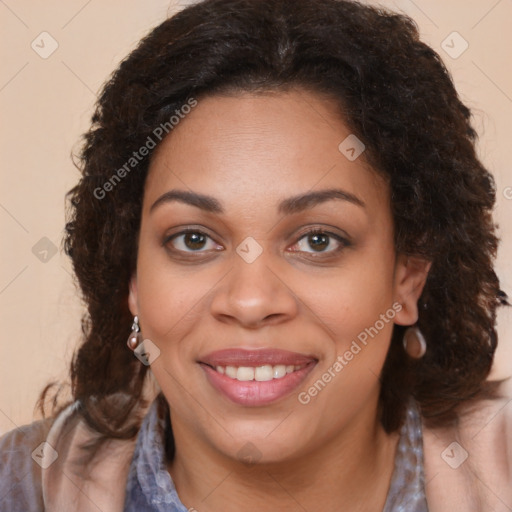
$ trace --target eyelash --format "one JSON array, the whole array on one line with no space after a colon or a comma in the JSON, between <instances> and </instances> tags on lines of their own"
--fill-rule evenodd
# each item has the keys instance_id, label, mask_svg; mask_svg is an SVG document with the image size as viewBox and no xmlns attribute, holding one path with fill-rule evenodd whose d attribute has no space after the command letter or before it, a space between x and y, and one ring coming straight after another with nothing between
<instances>
[{"instance_id":1,"label":"eyelash","mask_svg":"<svg viewBox=\"0 0 512 512\"><path fill-rule=\"evenodd\" d=\"M324 229L318 228L311 228L301 233L296 242L292 245L297 245L302 239L306 239L311 236L316 235L326 235L329 239L328 245L330 245L331 239L334 239L339 245L338 247L332 250L328 251L296 251L299 252L306 252L307 254L318 255L313 257L320 257L324 254L329 255L337 254L347 247L351 245L349 241L345 238L340 235L331 232Z\"/></svg>"},{"instance_id":2,"label":"eyelash","mask_svg":"<svg viewBox=\"0 0 512 512\"><path fill-rule=\"evenodd\" d=\"M316 258L325 257L324 255L332 256L339 253L345 248L350 246L351 244L347 239L337 234L315 227L317 228L311 228L301 233L292 247L297 245L302 239L315 235L324 235L329 238L328 245L329 246L332 238L333 239L338 242L339 246L333 250L325 251L305 251L295 250L291 252L305 253L311 255L310 257ZM188 228L166 237L161 245L166 246L171 242L176 239L187 234L196 234L204 236L213 241L212 237L200 229ZM196 254L201 255L210 251L205 251L200 249L196 251L192 250L184 250L173 248L167 248L174 253L189 254Z\"/></svg>"}]
</instances>

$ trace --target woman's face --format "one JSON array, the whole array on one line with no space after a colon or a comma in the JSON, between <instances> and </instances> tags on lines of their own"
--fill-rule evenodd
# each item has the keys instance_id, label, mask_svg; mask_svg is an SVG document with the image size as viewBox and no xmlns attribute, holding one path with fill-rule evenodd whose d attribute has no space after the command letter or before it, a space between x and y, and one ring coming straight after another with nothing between
<instances>
[{"instance_id":1,"label":"woman's face","mask_svg":"<svg viewBox=\"0 0 512 512\"><path fill-rule=\"evenodd\" d=\"M388 349L394 323L413 324L417 318L416 304L425 275L423 267L395 254L389 188L385 181L365 164L364 153L355 158L362 147L344 124L333 101L302 90L284 93L214 96L200 99L196 107L176 126L154 154L145 186L136 275L132 278L129 302L131 311L139 316L143 338L150 340L156 357L151 368L170 406L172 426L177 442L189 438L204 449L233 458L249 457L269 462L291 460L376 422L379 378Z\"/></svg>"}]
</instances>

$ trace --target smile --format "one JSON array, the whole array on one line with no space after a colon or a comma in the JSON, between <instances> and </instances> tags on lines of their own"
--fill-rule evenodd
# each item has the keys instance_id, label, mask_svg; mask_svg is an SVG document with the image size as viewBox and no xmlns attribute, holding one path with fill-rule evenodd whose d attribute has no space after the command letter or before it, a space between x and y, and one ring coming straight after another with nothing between
<instances>
[{"instance_id":1,"label":"smile","mask_svg":"<svg viewBox=\"0 0 512 512\"><path fill-rule=\"evenodd\" d=\"M210 385L222 396L239 405L248 406L264 406L286 397L302 383L317 363L317 359L311 356L275 349L246 350L242 349L228 349L209 354L198 361L205 374Z\"/></svg>"}]
</instances>

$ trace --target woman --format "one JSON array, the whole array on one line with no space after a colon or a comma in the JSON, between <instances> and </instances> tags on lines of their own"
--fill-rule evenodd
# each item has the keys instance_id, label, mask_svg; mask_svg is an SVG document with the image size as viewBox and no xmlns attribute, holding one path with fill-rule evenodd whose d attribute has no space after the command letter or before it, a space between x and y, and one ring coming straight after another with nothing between
<instances>
[{"instance_id":1,"label":"woman","mask_svg":"<svg viewBox=\"0 0 512 512\"><path fill-rule=\"evenodd\" d=\"M476 157L469 109L461 103L438 54L421 42L411 19L346 0L207 0L186 9L154 29L116 71L103 90L82 152L83 178L70 193L71 212L65 242L89 310L84 320L84 340L71 366L74 401L49 419L3 437L1 493L11 510L304 510L432 511L512 510L511 482L510 407L498 384L486 381L496 347L495 315L498 304L507 302L492 266L497 244L491 213L494 203L493 179Z\"/></svg>"}]
</instances>

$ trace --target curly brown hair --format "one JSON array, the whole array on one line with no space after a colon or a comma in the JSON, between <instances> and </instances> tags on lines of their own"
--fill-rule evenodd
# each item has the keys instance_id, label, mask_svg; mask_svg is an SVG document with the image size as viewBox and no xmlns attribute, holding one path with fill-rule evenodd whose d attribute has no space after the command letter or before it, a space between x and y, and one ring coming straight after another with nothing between
<instances>
[{"instance_id":1,"label":"curly brown hair","mask_svg":"<svg viewBox=\"0 0 512 512\"><path fill-rule=\"evenodd\" d=\"M380 416L384 428L390 433L401 426L407 401L412 396L419 404L425 420L442 425L458 417L459 405L484 395L497 341L495 326L497 305L506 302L492 265L498 245L491 213L495 200L494 181L475 154L476 133L470 123L471 112L460 100L448 72L437 53L419 39L417 27L411 18L349 0L206 0L181 11L152 30L121 64L103 88L80 154L82 179L70 192L70 215L64 247L71 258L88 311L83 320L84 341L75 354L71 369L73 399L79 400L81 414L94 430L107 437L128 438L137 434L138 422L131 421L142 402L142 390L148 367L141 365L125 345L132 320L127 303L129 280L135 268L144 183L153 149L108 189L104 186L146 142L151 135L190 99L221 93L236 94L298 87L334 98L338 102L345 122L366 146L365 158L375 171L385 176L390 184L397 252L421 256L433 262L421 299L418 323L429 345L421 361L408 358L402 346L403 328L395 325L389 352L381 377ZM111 401L112 395L126 399Z\"/></svg>"}]
</instances>

